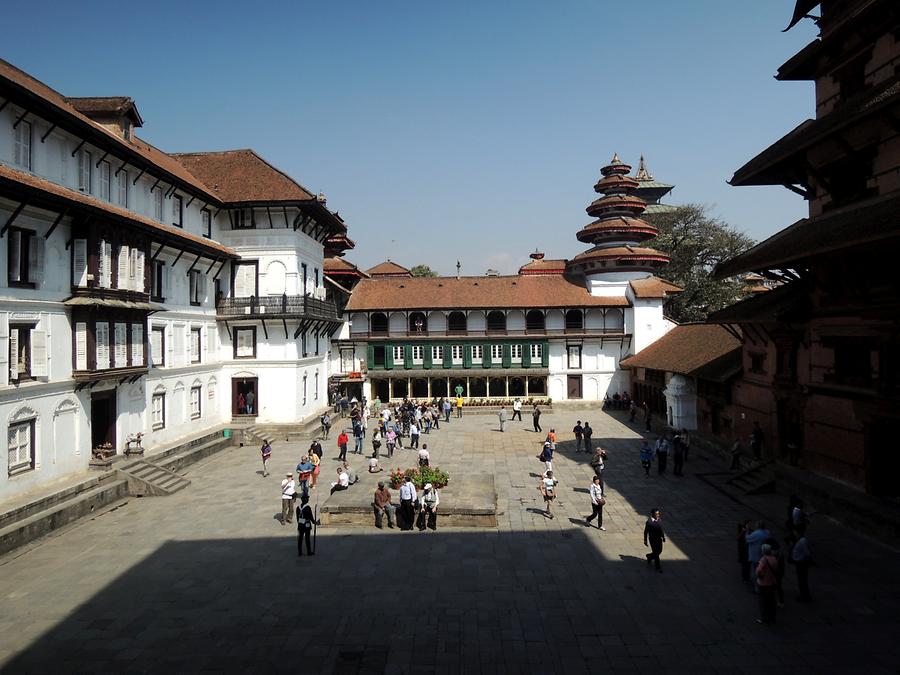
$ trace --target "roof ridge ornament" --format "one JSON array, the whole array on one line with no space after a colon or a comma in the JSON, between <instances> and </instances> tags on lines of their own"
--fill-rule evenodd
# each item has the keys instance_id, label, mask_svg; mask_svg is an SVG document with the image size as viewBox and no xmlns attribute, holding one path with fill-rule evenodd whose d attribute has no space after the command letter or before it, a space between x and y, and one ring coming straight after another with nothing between
<instances>
[{"instance_id":1,"label":"roof ridge ornament","mask_svg":"<svg viewBox=\"0 0 900 675\"><path fill-rule=\"evenodd\" d=\"M645 160L643 155L641 155L639 161L638 169L636 173L635 178L640 181L653 181L653 175L647 170Z\"/></svg>"}]
</instances>

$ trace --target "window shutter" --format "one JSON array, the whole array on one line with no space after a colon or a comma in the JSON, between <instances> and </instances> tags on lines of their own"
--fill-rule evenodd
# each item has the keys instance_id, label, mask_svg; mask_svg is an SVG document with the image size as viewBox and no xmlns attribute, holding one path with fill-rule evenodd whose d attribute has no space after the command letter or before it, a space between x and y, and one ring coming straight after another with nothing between
<instances>
[{"instance_id":1,"label":"window shutter","mask_svg":"<svg viewBox=\"0 0 900 675\"><path fill-rule=\"evenodd\" d=\"M128 355L127 344L127 324L123 323L114 323L114 364L116 368L120 368L127 367L127 359Z\"/></svg>"},{"instance_id":2,"label":"window shutter","mask_svg":"<svg viewBox=\"0 0 900 675\"><path fill-rule=\"evenodd\" d=\"M490 368L492 364L491 351L491 344L483 344L482 347L482 368Z\"/></svg>"},{"instance_id":3,"label":"window shutter","mask_svg":"<svg viewBox=\"0 0 900 675\"><path fill-rule=\"evenodd\" d=\"M162 352L162 339L163 335L162 331L152 330L152 328L150 333L151 341L151 348L152 358L154 363L159 362L158 365L164 365L164 355Z\"/></svg>"},{"instance_id":4,"label":"window shutter","mask_svg":"<svg viewBox=\"0 0 900 675\"><path fill-rule=\"evenodd\" d=\"M420 347L423 352L423 368L428 369L432 368L432 345L427 345Z\"/></svg>"},{"instance_id":5,"label":"window shutter","mask_svg":"<svg viewBox=\"0 0 900 675\"><path fill-rule=\"evenodd\" d=\"M0 312L0 385L8 385L9 381L9 338L8 315L6 312Z\"/></svg>"},{"instance_id":6,"label":"window shutter","mask_svg":"<svg viewBox=\"0 0 900 675\"><path fill-rule=\"evenodd\" d=\"M472 364L472 346L467 344L463 348L463 368L471 368Z\"/></svg>"},{"instance_id":7,"label":"window shutter","mask_svg":"<svg viewBox=\"0 0 900 675\"><path fill-rule=\"evenodd\" d=\"M170 340L170 344L173 343L174 358L171 362L172 366L184 365L185 361L185 329L184 325L173 326L174 336L174 340Z\"/></svg>"},{"instance_id":8,"label":"window shutter","mask_svg":"<svg viewBox=\"0 0 900 675\"><path fill-rule=\"evenodd\" d=\"M168 266L165 262L161 262L159 269L160 269L160 274L161 286L160 293L162 298L168 297L168 286L169 282L168 277Z\"/></svg>"},{"instance_id":9,"label":"window shutter","mask_svg":"<svg viewBox=\"0 0 900 675\"><path fill-rule=\"evenodd\" d=\"M531 343L522 345L522 367L527 368L531 366Z\"/></svg>"},{"instance_id":10,"label":"window shutter","mask_svg":"<svg viewBox=\"0 0 900 675\"><path fill-rule=\"evenodd\" d=\"M10 230L9 235L9 270L8 277L10 281L21 281L21 232L18 230Z\"/></svg>"},{"instance_id":11,"label":"window shutter","mask_svg":"<svg viewBox=\"0 0 900 675\"><path fill-rule=\"evenodd\" d=\"M102 240L100 241L100 263L99 267L100 277L100 287L105 288L110 288L111 284L112 268L111 270L112 260L112 243Z\"/></svg>"},{"instance_id":12,"label":"window shutter","mask_svg":"<svg viewBox=\"0 0 900 675\"><path fill-rule=\"evenodd\" d=\"M207 298L207 291L208 287L207 282L208 281L206 275L201 272L199 278L199 300L202 304L206 302Z\"/></svg>"},{"instance_id":13,"label":"window shutter","mask_svg":"<svg viewBox=\"0 0 900 675\"><path fill-rule=\"evenodd\" d=\"M173 328L171 324L167 324L165 328L165 340L167 353L164 360L164 365L171 367L175 366L174 360L175 346L173 336Z\"/></svg>"},{"instance_id":14,"label":"window shutter","mask_svg":"<svg viewBox=\"0 0 900 675\"><path fill-rule=\"evenodd\" d=\"M44 279L45 255L45 239L39 235L35 235L30 238L29 245L29 260L28 281L40 285Z\"/></svg>"},{"instance_id":15,"label":"window shutter","mask_svg":"<svg viewBox=\"0 0 900 675\"><path fill-rule=\"evenodd\" d=\"M131 356L132 366L142 366L144 363L144 358L143 329L143 325L139 324L132 324L132 337Z\"/></svg>"},{"instance_id":16,"label":"window shutter","mask_svg":"<svg viewBox=\"0 0 900 675\"><path fill-rule=\"evenodd\" d=\"M87 370L87 328L86 323L78 322L75 328L75 366L76 370Z\"/></svg>"},{"instance_id":17,"label":"window shutter","mask_svg":"<svg viewBox=\"0 0 900 675\"><path fill-rule=\"evenodd\" d=\"M409 370L412 366L412 349L411 345L406 345L403 347L404 359L404 368Z\"/></svg>"},{"instance_id":18,"label":"window shutter","mask_svg":"<svg viewBox=\"0 0 900 675\"><path fill-rule=\"evenodd\" d=\"M116 287L120 289L129 289L129 278L128 274L129 270L129 246L123 245L119 247L117 278L117 282Z\"/></svg>"},{"instance_id":19,"label":"window shutter","mask_svg":"<svg viewBox=\"0 0 900 675\"><path fill-rule=\"evenodd\" d=\"M30 338L31 340L31 351L30 355L31 363L31 375L35 377L48 377L47 346L47 335L46 331L40 330L32 330Z\"/></svg>"},{"instance_id":20,"label":"window shutter","mask_svg":"<svg viewBox=\"0 0 900 675\"><path fill-rule=\"evenodd\" d=\"M75 239L73 243L73 268L72 283L77 286L84 287L87 285L87 239Z\"/></svg>"},{"instance_id":21,"label":"window shutter","mask_svg":"<svg viewBox=\"0 0 900 675\"><path fill-rule=\"evenodd\" d=\"M505 343L502 347L502 367L507 368L511 367L511 345Z\"/></svg>"},{"instance_id":22,"label":"window shutter","mask_svg":"<svg viewBox=\"0 0 900 675\"><path fill-rule=\"evenodd\" d=\"M141 292L145 292L146 288L145 273L145 254L143 250L136 250L136 262L135 266L136 270L134 283L132 289Z\"/></svg>"},{"instance_id":23,"label":"window shutter","mask_svg":"<svg viewBox=\"0 0 900 675\"><path fill-rule=\"evenodd\" d=\"M548 367L549 363L549 351L547 343L541 343L541 363L542 367Z\"/></svg>"},{"instance_id":24,"label":"window shutter","mask_svg":"<svg viewBox=\"0 0 900 675\"><path fill-rule=\"evenodd\" d=\"M105 322L97 322L95 330L96 352L96 370L108 369L110 367L109 340L109 324Z\"/></svg>"},{"instance_id":25,"label":"window shutter","mask_svg":"<svg viewBox=\"0 0 900 675\"><path fill-rule=\"evenodd\" d=\"M18 378L18 329L11 329L9 332L9 378L13 380Z\"/></svg>"}]
</instances>

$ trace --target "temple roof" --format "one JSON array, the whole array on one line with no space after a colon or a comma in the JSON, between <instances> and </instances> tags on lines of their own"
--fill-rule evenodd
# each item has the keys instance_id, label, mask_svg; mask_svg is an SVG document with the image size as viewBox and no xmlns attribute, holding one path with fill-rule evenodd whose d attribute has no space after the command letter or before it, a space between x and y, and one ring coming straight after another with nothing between
<instances>
[{"instance_id":1,"label":"temple roof","mask_svg":"<svg viewBox=\"0 0 900 675\"><path fill-rule=\"evenodd\" d=\"M560 275L512 275L508 276L385 278L362 279L356 286L347 307L348 311L407 309L474 309L614 307L625 307L630 304L624 296L610 297L592 296L582 283L575 283Z\"/></svg>"},{"instance_id":2,"label":"temple roof","mask_svg":"<svg viewBox=\"0 0 900 675\"><path fill-rule=\"evenodd\" d=\"M900 238L900 190L889 194L853 204L815 217L802 219L791 225L739 255L718 265L713 273L716 278L727 278L744 272L786 268L791 268L812 257L828 253Z\"/></svg>"},{"instance_id":3,"label":"temple roof","mask_svg":"<svg viewBox=\"0 0 900 675\"><path fill-rule=\"evenodd\" d=\"M740 370L741 351L742 347L740 340L719 324L680 324L647 347L636 354L621 361L620 366L624 368L644 368L721 381L727 380L728 373L735 374ZM726 368L715 367L724 361L730 367Z\"/></svg>"},{"instance_id":4,"label":"temple roof","mask_svg":"<svg viewBox=\"0 0 900 675\"><path fill-rule=\"evenodd\" d=\"M664 298L676 293L680 293L684 290L675 284L659 277L654 276L650 276L645 278L630 281L630 284L636 298Z\"/></svg>"}]
</instances>

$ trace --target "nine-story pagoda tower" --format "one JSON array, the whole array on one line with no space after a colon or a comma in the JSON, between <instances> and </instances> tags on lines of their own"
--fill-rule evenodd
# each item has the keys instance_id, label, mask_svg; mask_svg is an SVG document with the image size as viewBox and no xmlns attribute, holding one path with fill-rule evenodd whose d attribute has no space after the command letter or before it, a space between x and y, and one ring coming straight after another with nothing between
<instances>
[{"instance_id":1,"label":"nine-story pagoda tower","mask_svg":"<svg viewBox=\"0 0 900 675\"><path fill-rule=\"evenodd\" d=\"M600 289L605 286L622 287L630 281L647 277L669 262L668 255L654 249L640 246L644 242L659 235L657 228L641 218L647 204L634 194L640 184L637 179L628 175L632 166L623 163L616 153L609 164L601 169L602 176L594 187L594 191L602 195L586 208L588 214L596 219L578 232L576 237L583 242L593 244L592 248L569 261L566 271L583 276L592 293L611 294Z\"/></svg>"}]
</instances>

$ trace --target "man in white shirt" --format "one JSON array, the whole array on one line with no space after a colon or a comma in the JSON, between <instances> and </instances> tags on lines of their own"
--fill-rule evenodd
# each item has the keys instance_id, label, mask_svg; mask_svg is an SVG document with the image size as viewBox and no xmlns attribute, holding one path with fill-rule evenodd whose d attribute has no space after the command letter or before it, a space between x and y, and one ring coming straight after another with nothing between
<instances>
[{"instance_id":1,"label":"man in white shirt","mask_svg":"<svg viewBox=\"0 0 900 675\"><path fill-rule=\"evenodd\" d=\"M505 423L507 420L507 414L505 406L501 406L501 408L498 414L499 420L499 428L500 432L505 432Z\"/></svg>"},{"instance_id":2,"label":"man in white shirt","mask_svg":"<svg viewBox=\"0 0 900 675\"><path fill-rule=\"evenodd\" d=\"M419 448L419 428L415 422L411 421L409 426L410 444L410 448Z\"/></svg>"},{"instance_id":3,"label":"man in white shirt","mask_svg":"<svg viewBox=\"0 0 900 675\"><path fill-rule=\"evenodd\" d=\"M422 450L421 448L418 453L419 461L419 466L429 466L430 460L430 454L427 448L427 444L423 444Z\"/></svg>"},{"instance_id":4,"label":"man in white shirt","mask_svg":"<svg viewBox=\"0 0 900 675\"><path fill-rule=\"evenodd\" d=\"M401 530L406 530L411 531L413 527L415 515L414 514L414 503L417 497L416 489L408 475L400 488L400 498L401 502L400 509L400 517L398 521L402 520L402 522L398 522Z\"/></svg>"},{"instance_id":5,"label":"man in white shirt","mask_svg":"<svg viewBox=\"0 0 900 675\"><path fill-rule=\"evenodd\" d=\"M513 410L512 421L518 420L522 422L521 411L522 404L520 398L515 398L513 405Z\"/></svg>"},{"instance_id":6,"label":"man in white shirt","mask_svg":"<svg viewBox=\"0 0 900 675\"><path fill-rule=\"evenodd\" d=\"M601 480L599 476L595 475L589 490L592 507L592 515L585 517L585 521L588 526L595 516L598 518L598 525L599 529L605 531L603 524L603 515L602 511L605 500L603 493Z\"/></svg>"},{"instance_id":7,"label":"man in white shirt","mask_svg":"<svg viewBox=\"0 0 900 675\"><path fill-rule=\"evenodd\" d=\"M281 519L282 525L292 522L292 512L293 502L295 498L296 485L293 477L293 473L287 473L285 478L281 481L282 499L282 517Z\"/></svg>"},{"instance_id":8,"label":"man in white shirt","mask_svg":"<svg viewBox=\"0 0 900 675\"><path fill-rule=\"evenodd\" d=\"M342 467L337 469L338 477L338 481L331 484L332 485L330 494L334 494L335 492L348 489L350 482L348 473Z\"/></svg>"},{"instance_id":9,"label":"man in white shirt","mask_svg":"<svg viewBox=\"0 0 900 675\"><path fill-rule=\"evenodd\" d=\"M552 512L552 503L555 498L555 488L558 483L553 477L553 472L549 469L541 480L540 489L544 500L546 511L546 516L551 519L555 518Z\"/></svg>"}]
</instances>

